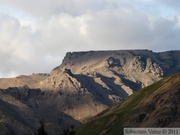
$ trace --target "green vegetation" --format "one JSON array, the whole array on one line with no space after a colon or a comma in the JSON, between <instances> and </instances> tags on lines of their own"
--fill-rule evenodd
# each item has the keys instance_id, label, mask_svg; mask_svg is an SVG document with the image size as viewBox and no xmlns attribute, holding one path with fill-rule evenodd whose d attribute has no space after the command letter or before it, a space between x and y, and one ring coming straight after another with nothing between
<instances>
[{"instance_id":1,"label":"green vegetation","mask_svg":"<svg viewBox=\"0 0 180 135\"><path fill-rule=\"evenodd\" d=\"M59 135L75 135L76 133L74 130L74 126L72 125L70 130L68 129L64 129L63 133Z\"/></svg>"},{"instance_id":2,"label":"green vegetation","mask_svg":"<svg viewBox=\"0 0 180 135\"><path fill-rule=\"evenodd\" d=\"M39 129L36 131L39 133L34 133L34 135L47 135L47 132L45 130L45 124L44 119L42 119L39 121L40 125ZM74 130L74 125L72 125L70 129L65 129L64 128L63 133L59 134L62 135L75 135L76 133ZM56 134L57 134L57 133L56 132Z\"/></svg>"},{"instance_id":3,"label":"green vegetation","mask_svg":"<svg viewBox=\"0 0 180 135\"><path fill-rule=\"evenodd\" d=\"M123 135L123 128L126 127L131 127L132 125L132 121L129 121L131 118L138 117L133 115L133 112L138 109L139 106L144 106L147 101L146 100L147 98L151 96L156 92L157 92L170 80L176 77L180 74L176 74L161 80L149 86L142 89L135 93L125 100L119 104L109 109L106 114L105 114L100 117L88 122L76 129L78 135L85 135L83 134L90 135L97 135L101 134L106 135Z\"/></svg>"},{"instance_id":4,"label":"green vegetation","mask_svg":"<svg viewBox=\"0 0 180 135\"><path fill-rule=\"evenodd\" d=\"M38 122L40 123L40 128L38 129L38 133L36 134L35 132L35 135L47 135L47 132L45 131L44 124L44 119L42 119Z\"/></svg>"}]
</instances>

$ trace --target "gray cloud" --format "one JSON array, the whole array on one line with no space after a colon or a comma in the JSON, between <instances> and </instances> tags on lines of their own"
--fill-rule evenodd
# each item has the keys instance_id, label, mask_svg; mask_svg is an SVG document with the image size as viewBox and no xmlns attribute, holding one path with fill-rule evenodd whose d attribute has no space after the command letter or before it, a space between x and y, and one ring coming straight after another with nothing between
<instances>
[{"instance_id":1,"label":"gray cloud","mask_svg":"<svg viewBox=\"0 0 180 135\"><path fill-rule=\"evenodd\" d=\"M180 39L179 36L180 28L178 24L178 18L175 17L171 19L160 17L152 16L148 16L143 14L130 11L117 10L115 11L109 11L104 13L104 12L97 15L91 20L88 29L89 33L89 37L91 37L97 44L102 45L99 47L105 46L109 48L107 49L112 49L112 47L117 48L130 48L145 48L152 49L156 51L159 51L171 49L179 49L179 46L176 46Z\"/></svg>"},{"instance_id":2,"label":"gray cloud","mask_svg":"<svg viewBox=\"0 0 180 135\"><path fill-rule=\"evenodd\" d=\"M0 3L1 4L5 6L7 6L16 10L22 11L28 14L29 15L39 17L41 18L46 17L51 17L51 15L57 15L61 13L67 13L75 16L84 14L85 12L92 11L96 12L97 11L105 8L110 5L108 4L111 3L115 0L112 0L112 2L109 2L109 0L65 0L67 1L61 0L51 0L53 1L45 0L38 0L40 1L33 0L29 1L19 0L14 0L13 2L10 0L1 0Z\"/></svg>"},{"instance_id":3,"label":"gray cloud","mask_svg":"<svg viewBox=\"0 0 180 135\"><path fill-rule=\"evenodd\" d=\"M180 1L178 0L173 0L175 1L169 0L160 0L161 3L176 10L179 11L180 11L179 6L180 8Z\"/></svg>"},{"instance_id":4,"label":"gray cloud","mask_svg":"<svg viewBox=\"0 0 180 135\"><path fill-rule=\"evenodd\" d=\"M0 71L0 77L7 77L22 74L29 74L35 72L48 72L56 66L60 64L62 59L67 51L101 50L105 50L109 49L113 50L118 49L150 49L155 51L159 51L180 49L178 45L180 41L180 18L178 15L170 16L164 16L158 11L162 11L162 6L163 4L167 6L166 3L159 4L158 2L153 12L151 8L157 3L154 1L146 1L136 0L139 6L135 5L132 1L116 0L70 0L64 1L58 0L48 1L50 0L29 1L17 0L13 2L9 0L1 0L0 4L7 9L3 14L0 14L0 58L1 62ZM13 10L8 13L8 9Z\"/></svg>"}]
</instances>

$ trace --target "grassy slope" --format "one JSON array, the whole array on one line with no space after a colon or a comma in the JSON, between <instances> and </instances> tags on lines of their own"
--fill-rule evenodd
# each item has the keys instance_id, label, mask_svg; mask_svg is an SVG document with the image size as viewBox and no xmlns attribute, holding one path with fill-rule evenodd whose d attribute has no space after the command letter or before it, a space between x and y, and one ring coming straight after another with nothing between
<instances>
[{"instance_id":1,"label":"grassy slope","mask_svg":"<svg viewBox=\"0 0 180 135\"><path fill-rule=\"evenodd\" d=\"M116 135L120 134L119 135L123 134L123 127L130 126L131 126L131 124L127 122L132 116L134 111L138 108L139 105L142 106L145 104L146 99L156 91L156 92L159 90L163 90L160 88L164 87L165 84L174 78L180 76L180 74L176 74L161 80L151 85L140 90L125 100L119 104L109 109L105 114L100 117L88 122L77 129L77 134L80 135L85 135L83 134L90 135L97 135L101 134Z\"/></svg>"}]
</instances>

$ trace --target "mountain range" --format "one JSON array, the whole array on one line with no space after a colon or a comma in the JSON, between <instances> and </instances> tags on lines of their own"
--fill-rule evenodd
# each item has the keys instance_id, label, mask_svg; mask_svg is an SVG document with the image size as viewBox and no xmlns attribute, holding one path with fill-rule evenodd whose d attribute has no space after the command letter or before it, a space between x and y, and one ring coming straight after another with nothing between
<instances>
[{"instance_id":1,"label":"mountain range","mask_svg":"<svg viewBox=\"0 0 180 135\"><path fill-rule=\"evenodd\" d=\"M167 76L171 75L180 71L180 51L154 52L147 50L119 50L115 51L98 51L76 52L68 52L64 58L62 63L51 71L50 73L41 73L29 75L21 75L14 78L0 78L0 134L3 135L11 134L18 135L30 135L34 133L38 127L38 120L43 117L45 119L47 132L51 135L59 134L63 129L68 127L73 124L73 125L77 126L88 121L101 112L105 110L109 107L118 104L134 93L136 94L139 89L144 88L162 79Z\"/></svg>"},{"instance_id":2,"label":"mountain range","mask_svg":"<svg viewBox=\"0 0 180 135\"><path fill-rule=\"evenodd\" d=\"M124 127L141 127L139 128L146 127L172 127L176 128L180 126L180 105L179 107L180 99L180 73L172 75L161 80L151 85L140 90L129 97L120 103L114 106L107 109L100 113L95 117L94 117L92 121L86 123L77 129L77 134L82 135L86 134L87 135L123 135L123 131Z\"/></svg>"}]
</instances>

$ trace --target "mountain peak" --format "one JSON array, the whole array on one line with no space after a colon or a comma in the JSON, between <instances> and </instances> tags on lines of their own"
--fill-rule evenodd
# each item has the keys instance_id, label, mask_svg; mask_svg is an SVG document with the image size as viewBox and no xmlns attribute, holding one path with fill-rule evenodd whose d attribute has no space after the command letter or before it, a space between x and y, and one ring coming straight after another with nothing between
<instances>
[{"instance_id":1,"label":"mountain peak","mask_svg":"<svg viewBox=\"0 0 180 135\"><path fill-rule=\"evenodd\" d=\"M32 131L34 128L32 117L42 116L53 126L57 127L63 123L67 127L71 122L77 125L81 122L84 123L97 114L109 107L117 104L136 92L140 89L150 85L167 76L180 71L180 51L172 51L155 53L149 50L119 50L115 51L98 51L76 52L70 52L66 54L61 65L57 67L48 74L34 74L27 76L20 76L15 78L5 79L0 79L0 92L3 93L0 97L0 102L3 101L3 104L0 104L0 107L5 108L11 108L12 111L22 115L24 117L16 117L12 119L23 125L29 125L29 127ZM22 109L18 110L17 108L23 108L23 107L29 110L31 114ZM146 115L142 114L142 117L140 114L140 121ZM6 117L12 117L9 112ZM6 124L12 126L13 123ZM2 111L3 115L6 112ZM118 116L114 116L114 119Z\"/></svg>"}]
</instances>

